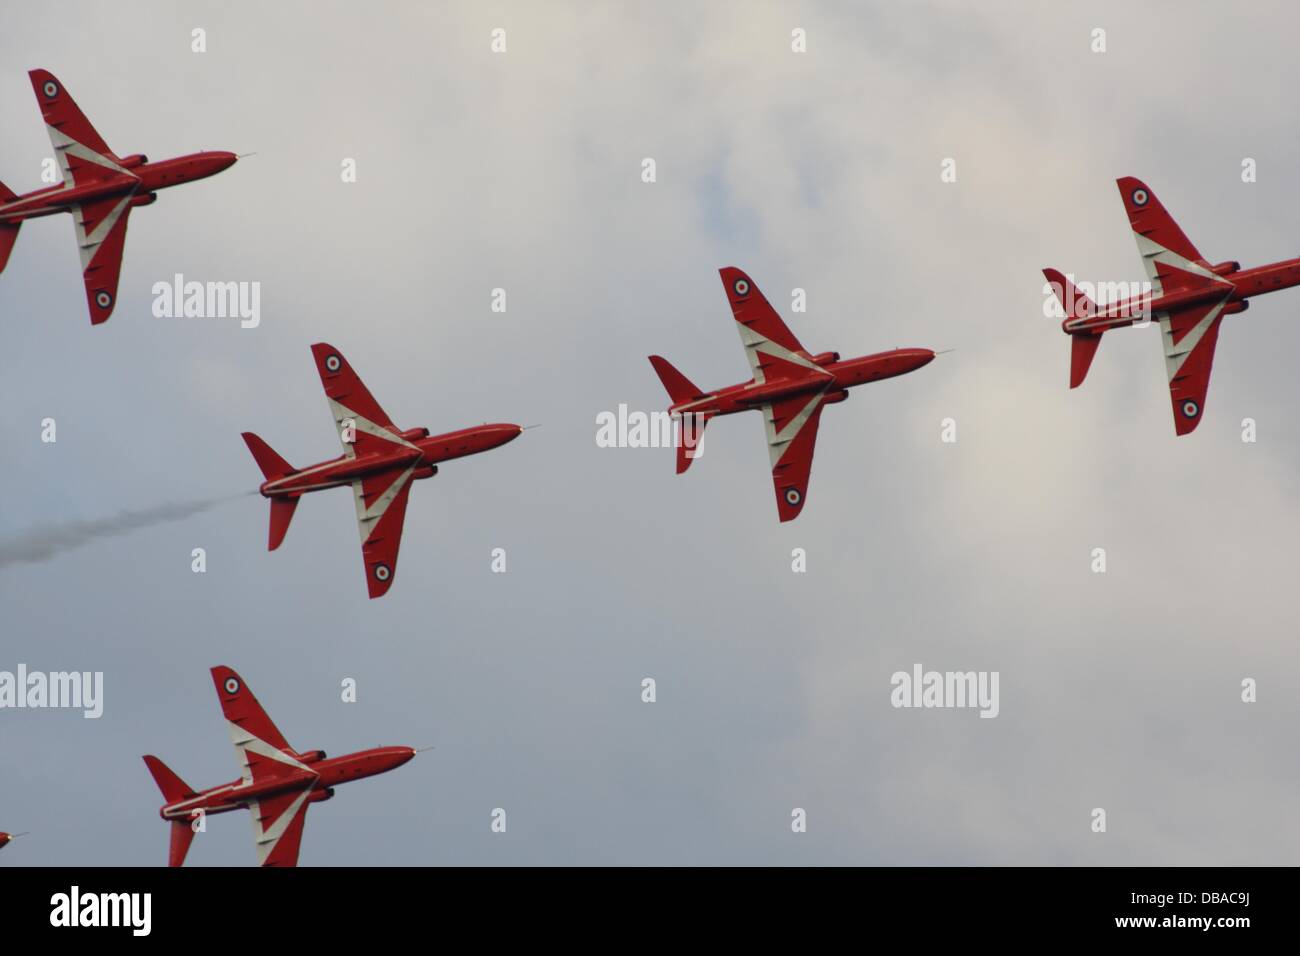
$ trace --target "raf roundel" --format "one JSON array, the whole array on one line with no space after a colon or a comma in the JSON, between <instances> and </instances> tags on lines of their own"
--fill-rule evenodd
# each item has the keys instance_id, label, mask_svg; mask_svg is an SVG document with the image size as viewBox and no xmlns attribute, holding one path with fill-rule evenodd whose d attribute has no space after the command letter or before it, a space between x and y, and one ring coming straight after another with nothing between
<instances>
[{"instance_id":1,"label":"raf roundel","mask_svg":"<svg viewBox=\"0 0 1300 956\"><path fill-rule=\"evenodd\" d=\"M1195 418L1199 413L1199 406L1195 401L1189 400L1183 403L1182 408L1182 412L1186 418Z\"/></svg>"},{"instance_id":2,"label":"raf roundel","mask_svg":"<svg viewBox=\"0 0 1300 956\"><path fill-rule=\"evenodd\" d=\"M235 677L229 677L224 683L224 688L228 694L236 694L240 689L240 683Z\"/></svg>"},{"instance_id":3,"label":"raf roundel","mask_svg":"<svg viewBox=\"0 0 1300 956\"><path fill-rule=\"evenodd\" d=\"M95 297L95 301L98 306L102 308L108 308L112 303L112 296L106 291L99 291Z\"/></svg>"},{"instance_id":4,"label":"raf roundel","mask_svg":"<svg viewBox=\"0 0 1300 956\"><path fill-rule=\"evenodd\" d=\"M57 95L59 89L56 83L52 81L46 81L43 86L43 92L47 97L52 98Z\"/></svg>"},{"instance_id":5,"label":"raf roundel","mask_svg":"<svg viewBox=\"0 0 1300 956\"><path fill-rule=\"evenodd\" d=\"M337 354L331 354L326 358L325 363L326 369L331 372L338 372L341 367L341 360Z\"/></svg>"},{"instance_id":6,"label":"raf roundel","mask_svg":"<svg viewBox=\"0 0 1300 956\"><path fill-rule=\"evenodd\" d=\"M1149 199L1149 193L1144 189L1139 188L1134 190L1131 196L1133 203L1137 206L1145 206Z\"/></svg>"},{"instance_id":7,"label":"raf roundel","mask_svg":"<svg viewBox=\"0 0 1300 956\"><path fill-rule=\"evenodd\" d=\"M740 296L744 296L748 294L750 290L750 285L745 279L739 279L734 282L733 288L736 294Z\"/></svg>"},{"instance_id":8,"label":"raf roundel","mask_svg":"<svg viewBox=\"0 0 1300 956\"><path fill-rule=\"evenodd\" d=\"M785 499L789 505L794 506L798 505L801 501L801 495L798 489L794 488L789 488L785 493Z\"/></svg>"},{"instance_id":9,"label":"raf roundel","mask_svg":"<svg viewBox=\"0 0 1300 956\"><path fill-rule=\"evenodd\" d=\"M391 572L388 566L384 564L378 564L375 566L374 573L376 579L382 582L389 580Z\"/></svg>"}]
</instances>

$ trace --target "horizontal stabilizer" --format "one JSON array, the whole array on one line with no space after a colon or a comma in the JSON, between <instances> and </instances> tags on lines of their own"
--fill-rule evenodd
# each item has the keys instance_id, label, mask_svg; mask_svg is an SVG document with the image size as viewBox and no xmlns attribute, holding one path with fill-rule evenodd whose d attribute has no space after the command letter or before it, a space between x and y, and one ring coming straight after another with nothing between
<instances>
[{"instance_id":1,"label":"horizontal stabilizer","mask_svg":"<svg viewBox=\"0 0 1300 956\"><path fill-rule=\"evenodd\" d=\"M701 453L701 442L705 427L712 416L706 413L686 413L679 419L676 440L676 474L683 474Z\"/></svg>"},{"instance_id":2,"label":"horizontal stabilizer","mask_svg":"<svg viewBox=\"0 0 1300 956\"><path fill-rule=\"evenodd\" d=\"M241 435L264 475L268 481L283 477L296 471L293 467L273 450L268 444L255 434L250 432L245 432Z\"/></svg>"},{"instance_id":3,"label":"horizontal stabilizer","mask_svg":"<svg viewBox=\"0 0 1300 956\"><path fill-rule=\"evenodd\" d=\"M169 803L174 803L195 795L195 791L191 788L158 758L151 755L145 755L143 759L152 775L164 798Z\"/></svg>"},{"instance_id":4,"label":"horizontal stabilizer","mask_svg":"<svg viewBox=\"0 0 1300 956\"><path fill-rule=\"evenodd\" d=\"M674 405L700 398L705 395L696 386L665 359L656 355L651 355L649 360L669 395L671 400Z\"/></svg>"},{"instance_id":5,"label":"horizontal stabilizer","mask_svg":"<svg viewBox=\"0 0 1300 956\"><path fill-rule=\"evenodd\" d=\"M21 222L0 224L0 271L4 270L17 238L21 224Z\"/></svg>"},{"instance_id":6,"label":"horizontal stabilizer","mask_svg":"<svg viewBox=\"0 0 1300 956\"><path fill-rule=\"evenodd\" d=\"M174 868L182 866L194 837L195 832L190 822L179 820L172 820L170 830L170 842L168 866Z\"/></svg>"},{"instance_id":7,"label":"horizontal stabilizer","mask_svg":"<svg viewBox=\"0 0 1300 956\"><path fill-rule=\"evenodd\" d=\"M268 549L273 551L277 549L284 539L299 501L300 497L277 497L271 499Z\"/></svg>"},{"instance_id":8,"label":"horizontal stabilizer","mask_svg":"<svg viewBox=\"0 0 1300 956\"><path fill-rule=\"evenodd\" d=\"M1054 268L1044 268L1043 273L1062 306L1067 319L1084 318L1097 314L1098 310L1094 302L1074 285L1071 280Z\"/></svg>"},{"instance_id":9,"label":"horizontal stabilizer","mask_svg":"<svg viewBox=\"0 0 1300 956\"><path fill-rule=\"evenodd\" d=\"M1058 299L1066 317L1064 325L1068 332L1071 320L1090 318L1098 313L1097 305L1075 286L1071 280L1056 269L1044 268L1043 273L1053 292ZM1071 358L1070 388L1076 388L1084 381L1094 357L1104 331L1104 327L1091 332L1070 332L1072 345Z\"/></svg>"},{"instance_id":10,"label":"horizontal stabilizer","mask_svg":"<svg viewBox=\"0 0 1300 956\"><path fill-rule=\"evenodd\" d=\"M1102 337L1102 333L1076 333L1071 336L1072 344L1070 381L1070 388L1075 388L1082 384L1088 372Z\"/></svg>"}]
</instances>

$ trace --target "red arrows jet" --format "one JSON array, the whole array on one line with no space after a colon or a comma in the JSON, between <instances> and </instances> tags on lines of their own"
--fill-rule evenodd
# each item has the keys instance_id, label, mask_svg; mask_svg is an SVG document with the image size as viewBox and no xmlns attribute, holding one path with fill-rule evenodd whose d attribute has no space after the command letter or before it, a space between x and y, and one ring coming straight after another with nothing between
<instances>
[{"instance_id":1,"label":"red arrows jet","mask_svg":"<svg viewBox=\"0 0 1300 956\"><path fill-rule=\"evenodd\" d=\"M0 832L0 848L4 847L14 839L25 834L22 833L12 834L4 832Z\"/></svg>"},{"instance_id":2,"label":"red arrows jet","mask_svg":"<svg viewBox=\"0 0 1300 956\"><path fill-rule=\"evenodd\" d=\"M846 400L851 387L911 372L931 362L936 354L929 349L903 348L842 361L837 351L811 355L793 335L751 279L738 268L726 267L720 273L754 377L750 381L709 392L699 389L661 356L648 357L672 401L668 413L683 423L677 446L677 474L684 472L693 461L704 426L714 417L758 408L763 413L780 522L796 519L805 503L820 416L825 406Z\"/></svg>"},{"instance_id":3,"label":"red arrows jet","mask_svg":"<svg viewBox=\"0 0 1300 956\"><path fill-rule=\"evenodd\" d=\"M292 467L253 432L243 432L243 438L267 480L260 487L261 494L271 500L269 550L275 550L282 542L302 494L349 484L353 491L370 599L386 594L393 581L407 503L413 481L432 477L438 470L437 463L490 450L519 437L522 427L503 423L481 425L431 437L428 428L398 429L372 396L339 350L322 342L311 347L344 450L343 456L300 469Z\"/></svg>"},{"instance_id":4,"label":"red arrows jet","mask_svg":"<svg viewBox=\"0 0 1300 956\"><path fill-rule=\"evenodd\" d=\"M1203 414L1220 323L1224 316L1246 311L1249 297L1300 285L1300 257L1244 270L1236 260L1211 264L1196 249L1151 190L1135 177L1116 180L1153 291L1098 307L1055 268L1043 272L1065 310L1062 329L1072 337L1071 389L1082 384L1105 331L1155 319L1160 325L1176 433L1179 437L1195 430Z\"/></svg>"},{"instance_id":5,"label":"red arrows jet","mask_svg":"<svg viewBox=\"0 0 1300 956\"><path fill-rule=\"evenodd\" d=\"M199 817L247 808L251 813L260 866L296 866L308 805L333 798L335 785L386 772L407 763L417 752L409 747L381 747L333 758L318 750L298 752L291 748L239 675L229 667L220 666L210 669L241 769L241 780L196 792L154 755L142 757L166 801L159 814L171 824L169 867L181 867L194 836L193 821Z\"/></svg>"},{"instance_id":6,"label":"red arrows jet","mask_svg":"<svg viewBox=\"0 0 1300 956\"><path fill-rule=\"evenodd\" d=\"M110 150L58 79L46 70L36 69L29 74L55 153L62 167L63 183L19 196L0 183L0 272L4 269L24 220L66 212L73 215L92 325L109 319L114 307L130 209L155 202L158 190L214 175L235 163L238 156L229 152L200 152L151 164L142 153L120 157Z\"/></svg>"}]
</instances>

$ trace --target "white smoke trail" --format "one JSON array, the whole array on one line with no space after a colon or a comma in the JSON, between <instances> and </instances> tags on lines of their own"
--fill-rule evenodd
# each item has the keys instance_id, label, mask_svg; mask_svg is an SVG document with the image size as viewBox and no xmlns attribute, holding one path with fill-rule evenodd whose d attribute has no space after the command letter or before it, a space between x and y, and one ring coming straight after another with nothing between
<instances>
[{"instance_id":1,"label":"white smoke trail","mask_svg":"<svg viewBox=\"0 0 1300 956\"><path fill-rule=\"evenodd\" d=\"M183 519L211 508L222 503L246 496L242 494L184 503L165 504L136 511L124 511L113 517L93 520L84 520L38 526L8 538L0 539L0 569L12 565L37 563L49 560L63 553L99 539L114 537L140 529Z\"/></svg>"}]
</instances>

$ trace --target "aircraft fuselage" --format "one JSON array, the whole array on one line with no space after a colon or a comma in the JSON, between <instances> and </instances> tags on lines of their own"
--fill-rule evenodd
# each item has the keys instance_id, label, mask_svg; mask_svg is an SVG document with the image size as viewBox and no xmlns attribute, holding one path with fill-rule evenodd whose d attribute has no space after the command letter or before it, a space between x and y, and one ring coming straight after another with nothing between
<instances>
[{"instance_id":1,"label":"aircraft fuselage","mask_svg":"<svg viewBox=\"0 0 1300 956\"><path fill-rule=\"evenodd\" d=\"M781 378L761 383L754 380L714 391L702 398L671 405L670 415L691 414L726 415L758 408L763 405L804 394L814 394L824 390L830 393L825 401L829 404L845 400L850 388L914 371L934 360L935 352L921 348L902 348L844 360L836 356L815 362L821 369L820 373L809 369L807 375Z\"/></svg>"},{"instance_id":2,"label":"aircraft fuselage","mask_svg":"<svg viewBox=\"0 0 1300 956\"><path fill-rule=\"evenodd\" d=\"M414 757L416 751L411 747L377 747L334 758L326 758L319 752L309 752L299 755L300 769L285 764L284 771L261 782L240 780L205 790L188 799L164 805L159 812L164 820L189 820L197 810L207 814L216 814L247 808L249 804L283 792L311 791L310 802L319 802L332 797L332 788L340 784L387 772L404 764Z\"/></svg>"},{"instance_id":3,"label":"aircraft fuselage","mask_svg":"<svg viewBox=\"0 0 1300 956\"><path fill-rule=\"evenodd\" d=\"M133 205L146 205L152 202L157 191L212 176L228 168L237 161L235 153L220 151L210 151L191 154L153 163L138 157L127 157L122 164L128 172L118 173L77 186L57 185L30 192L0 206L0 222L15 222L69 211L74 206L99 199L134 192L131 201Z\"/></svg>"},{"instance_id":4,"label":"aircraft fuselage","mask_svg":"<svg viewBox=\"0 0 1300 956\"><path fill-rule=\"evenodd\" d=\"M258 488L264 497L295 497L304 493L351 484L371 474L399 467L415 467L414 479L433 477L438 463L479 453L498 447L518 437L522 429L515 424L497 423L472 427L439 435L429 436L424 428L402 433L407 446L395 446L392 452L340 457L303 468L283 477L266 481Z\"/></svg>"},{"instance_id":5,"label":"aircraft fuselage","mask_svg":"<svg viewBox=\"0 0 1300 956\"><path fill-rule=\"evenodd\" d=\"M1222 283L1166 290L1159 296L1145 294L1095 307L1091 316L1065 318L1061 328L1068 333L1109 330L1147 321L1156 313L1176 311L1209 302L1218 302L1229 291L1223 283L1230 285L1231 290L1222 313L1233 314L1245 311L1251 297L1300 285L1300 258L1294 258L1241 271L1238 263L1229 261L1212 266L1209 270L1219 277Z\"/></svg>"}]
</instances>

